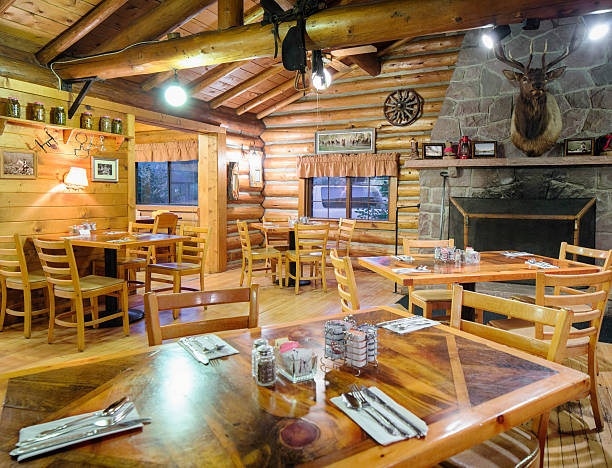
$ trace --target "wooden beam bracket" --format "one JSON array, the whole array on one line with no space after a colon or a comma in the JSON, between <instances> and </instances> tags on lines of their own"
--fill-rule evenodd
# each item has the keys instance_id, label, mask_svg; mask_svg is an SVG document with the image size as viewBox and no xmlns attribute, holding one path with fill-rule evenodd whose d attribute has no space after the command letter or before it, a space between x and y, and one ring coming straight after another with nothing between
<instances>
[{"instance_id":1,"label":"wooden beam bracket","mask_svg":"<svg viewBox=\"0 0 612 468\"><path fill-rule=\"evenodd\" d=\"M75 115L76 111L85 97L91 86L98 79L95 77L91 77L87 78L74 80L65 80L66 83L71 84L78 82L84 82L84 86L83 86L74 102L71 106L68 112L68 118L70 119Z\"/></svg>"}]
</instances>

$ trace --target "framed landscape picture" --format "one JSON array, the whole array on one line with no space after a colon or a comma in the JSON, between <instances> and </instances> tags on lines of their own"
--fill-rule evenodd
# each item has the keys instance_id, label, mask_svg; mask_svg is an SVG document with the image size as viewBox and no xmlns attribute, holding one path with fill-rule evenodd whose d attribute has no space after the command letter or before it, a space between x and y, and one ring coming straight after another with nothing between
<instances>
[{"instance_id":1,"label":"framed landscape picture","mask_svg":"<svg viewBox=\"0 0 612 468\"><path fill-rule=\"evenodd\" d=\"M18 149L5 148L0 150L0 178L37 179L37 151Z\"/></svg>"},{"instance_id":2,"label":"framed landscape picture","mask_svg":"<svg viewBox=\"0 0 612 468\"><path fill-rule=\"evenodd\" d=\"M422 143L422 159L443 159L444 144L440 143Z\"/></svg>"},{"instance_id":3,"label":"framed landscape picture","mask_svg":"<svg viewBox=\"0 0 612 468\"><path fill-rule=\"evenodd\" d=\"M118 159L110 159L104 158L92 157L92 181L107 182L118 182Z\"/></svg>"},{"instance_id":4,"label":"framed landscape picture","mask_svg":"<svg viewBox=\"0 0 612 468\"><path fill-rule=\"evenodd\" d=\"M472 141L472 158L497 158L497 141Z\"/></svg>"},{"instance_id":5,"label":"framed landscape picture","mask_svg":"<svg viewBox=\"0 0 612 468\"><path fill-rule=\"evenodd\" d=\"M581 139L565 139L565 156L585 156L594 154L594 138L583 138Z\"/></svg>"},{"instance_id":6,"label":"framed landscape picture","mask_svg":"<svg viewBox=\"0 0 612 468\"><path fill-rule=\"evenodd\" d=\"M324 131L316 132L315 137L315 152L318 154L335 153L355 153L364 152L375 153L375 129L371 128L369 129L355 129Z\"/></svg>"}]
</instances>

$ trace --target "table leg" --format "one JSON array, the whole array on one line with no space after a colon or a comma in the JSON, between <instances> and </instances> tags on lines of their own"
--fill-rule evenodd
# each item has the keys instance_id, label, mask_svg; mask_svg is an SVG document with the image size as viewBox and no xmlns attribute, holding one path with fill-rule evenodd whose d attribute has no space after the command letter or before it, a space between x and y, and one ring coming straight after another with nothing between
<instances>
[{"instance_id":1,"label":"table leg","mask_svg":"<svg viewBox=\"0 0 612 468\"><path fill-rule=\"evenodd\" d=\"M110 277L117 278L118 274L117 269L117 249L104 249L105 261L105 276ZM105 296L105 312L100 314L101 317L114 314L119 310L117 297L111 296ZM119 327L123 326L123 321L121 317L117 317L117 318L104 322L99 325L100 328L104 328ZM144 312L134 309L128 309L129 322L133 323L144 318Z\"/></svg>"},{"instance_id":2,"label":"table leg","mask_svg":"<svg viewBox=\"0 0 612 468\"><path fill-rule=\"evenodd\" d=\"M462 306L462 319L469 321L475 321L475 312L474 308L470 307ZM462 283L461 286L463 287L464 291L468 291L475 292L475 283Z\"/></svg>"}]
</instances>

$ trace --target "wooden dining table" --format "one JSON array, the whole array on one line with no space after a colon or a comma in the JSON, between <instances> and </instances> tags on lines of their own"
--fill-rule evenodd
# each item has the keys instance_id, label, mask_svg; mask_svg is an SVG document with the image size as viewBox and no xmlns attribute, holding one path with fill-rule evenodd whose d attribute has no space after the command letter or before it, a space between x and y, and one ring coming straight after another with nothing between
<instances>
[{"instance_id":1,"label":"wooden dining table","mask_svg":"<svg viewBox=\"0 0 612 468\"><path fill-rule=\"evenodd\" d=\"M175 342L138 352L101 357L22 371L0 376L0 401L4 401L0 416L0 466L18 466L8 453L16 442L20 427L103 408L124 395L132 398L141 417L152 417L152 423L143 428L78 445L31 460L25 466L297 466L388 466L401 463L414 468L430 466L567 402L587 394L589 381L586 374L442 325L400 335L380 328L378 365L363 368L358 376L354 369L323 359L314 380L294 385L279 376L273 388L257 386L251 374L251 348L255 338L291 338L322 358L324 321L343 318L342 314L256 329L217 333L240 352L206 366L199 363ZM428 436L380 446L329 400L347 391L352 383L377 387L428 424ZM353 314L358 323L376 323L411 315L394 307L380 306Z\"/></svg>"},{"instance_id":2,"label":"wooden dining table","mask_svg":"<svg viewBox=\"0 0 612 468\"><path fill-rule=\"evenodd\" d=\"M92 231L88 234L79 235L45 236L41 236L41 239L69 239L73 246L100 248L104 249L105 277L118 277L117 264L117 251L127 248L134 249L145 246L166 246L189 240L189 236L172 235L160 233L156 234L146 233L129 234L125 231ZM118 302L115 296L105 296L105 311L100 315L109 315L118 312ZM130 323L140 320L144 317L144 311L129 309L129 316ZM122 326L122 322L119 318L102 323L100 327L109 327Z\"/></svg>"}]
</instances>

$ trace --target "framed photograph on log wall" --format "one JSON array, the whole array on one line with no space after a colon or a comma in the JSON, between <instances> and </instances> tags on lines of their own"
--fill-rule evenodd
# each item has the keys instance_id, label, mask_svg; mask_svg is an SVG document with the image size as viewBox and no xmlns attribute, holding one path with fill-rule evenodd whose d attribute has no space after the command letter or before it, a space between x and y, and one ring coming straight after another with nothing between
<instances>
[{"instance_id":1,"label":"framed photograph on log wall","mask_svg":"<svg viewBox=\"0 0 612 468\"><path fill-rule=\"evenodd\" d=\"M565 156L586 156L594 154L594 138L582 138L580 139L566 139L564 147L565 147Z\"/></svg>"},{"instance_id":2,"label":"framed photograph on log wall","mask_svg":"<svg viewBox=\"0 0 612 468\"><path fill-rule=\"evenodd\" d=\"M0 149L0 178L37 179L37 155L36 151L19 149L5 148Z\"/></svg>"},{"instance_id":3,"label":"framed photograph on log wall","mask_svg":"<svg viewBox=\"0 0 612 468\"><path fill-rule=\"evenodd\" d=\"M257 153L256 151L252 151L249 157L249 186L258 188L263 187L263 158L261 153Z\"/></svg>"},{"instance_id":4,"label":"framed photograph on log wall","mask_svg":"<svg viewBox=\"0 0 612 468\"><path fill-rule=\"evenodd\" d=\"M497 141L472 141L472 158L497 158Z\"/></svg>"},{"instance_id":5,"label":"framed photograph on log wall","mask_svg":"<svg viewBox=\"0 0 612 468\"><path fill-rule=\"evenodd\" d=\"M444 144L440 143L422 143L422 159L443 159Z\"/></svg>"},{"instance_id":6,"label":"framed photograph on log wall","mask_svg":"<svg viewBox=\"0 0 612 468\"><path fill-rule=\"evenodd\" d=\"M106 158L92 157L92 181L103 182L118 182L118 159L110 159Z\"/></svg>"},{"instance_id":7,"label":"framed photograph on log wall","mask_svg":"<svg viewBox=\"0 0 612 468\"><path fill-rule=\"evenodd\" d=\"M227 162L227 197L228 201L235 201L239 199L239 162Z\"/></svg>"},{"instance_id":8,"label":"framed photograph on log wall","mask_svg":"<svg viewBox=\"0 0 612 468\"><path fill-rule=\"evenodd\" d=\"M375 153L375 129L369 128L367 129L351 129L343 130L321 131L315 133L315 151L317 154L338 153L358 153L362 152L371 153Z\"/></svg>"}]
</instances>

